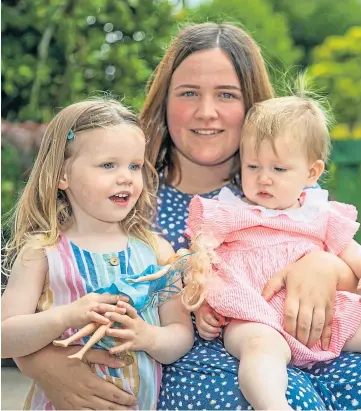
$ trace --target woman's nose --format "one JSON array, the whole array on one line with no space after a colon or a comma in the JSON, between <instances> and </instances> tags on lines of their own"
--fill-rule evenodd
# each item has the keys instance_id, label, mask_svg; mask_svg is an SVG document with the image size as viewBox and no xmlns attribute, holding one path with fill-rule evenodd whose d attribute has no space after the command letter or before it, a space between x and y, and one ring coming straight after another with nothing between
<instances>
[{"instance_id":1,"label":"woman's nose","mask_svg":"<svg viewBox=\"0 0 361 411\"><path fill-rule=\"evenodd\" d=\"M196 114L196 118L202 119L203 120L207 120L217 118L218 116L217 106L216 103L212 97L205 96L200 98L198 108L197 106Z\"/></svg>"}]
</instances>

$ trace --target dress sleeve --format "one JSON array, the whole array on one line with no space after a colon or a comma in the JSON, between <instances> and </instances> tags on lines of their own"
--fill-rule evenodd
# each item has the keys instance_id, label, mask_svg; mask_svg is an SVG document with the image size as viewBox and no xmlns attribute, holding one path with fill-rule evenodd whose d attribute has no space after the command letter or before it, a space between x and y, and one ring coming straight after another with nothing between
<instances>
[{"instance_id":1,"label":"dress sleeve","mask_svg":"<svg viewBox=\"0 0 361 411\"><path fill-rule=\"evenodd\" d=\"M327 250L337 255L341 253L351 241L358 230L360 225L356 220L357 218L357 211L354 206L333 201L329 201L329 215L327 228L325 241Z\"/></svg>"},{"instance_id":2,"label":"dress sleeve","mask_svg":"<svg viewBox=\"0 0 361 411\"><path fill-rule=\"evenodd\" d=\"M187 227L185 233L190 239L201 234L214 239L217 245L216 246L220 245L225 239L229 231L229 222L231 218L230 211L227 206L222 204L217 199L206 199L198 196L193 197L190 203L189 210L189 216L187 222Z\"/></svg>"}]
</instances>

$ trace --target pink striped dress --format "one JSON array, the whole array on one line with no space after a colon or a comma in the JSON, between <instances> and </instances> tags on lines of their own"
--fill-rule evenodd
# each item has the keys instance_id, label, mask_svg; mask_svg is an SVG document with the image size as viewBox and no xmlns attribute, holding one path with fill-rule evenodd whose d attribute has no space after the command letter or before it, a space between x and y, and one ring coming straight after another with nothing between
<instances>
[{"instance_id":1,"label":"pink striped dress","mask_svg":"<svg viewBox=\"0 0 361 411\"><path fill-rule=\"evenodd\" d=\"M142 272L151 264L157 265L157 260L153 251L141 241L135 238L130 238L127 249L122 251L102 254L88 251L80 248L62 235L58 246L46 249L49 267L48 279L38 304L38 311L43 311L61 305L68 304L89 293L103 287L108 287L120 277L124 278ZM159 393L162 369L160 364L144 352L129 352L135 362L129 366L116 369L93 363L92 368L96 375L135 395L138 400L139 409L155 410ZM44 392L34 382L27 397L24 409L39 410L55 410L54 406L47 398ZM143 319L151 324L160 325L157 302L148 306L142 312ZM71 329L64 332L62 339L74 334L77 330ZM118 260L120 265L112 265L109 260L115 256ZM77 342L82 346L90 337L85 337ZM115 345L116 341L110 337L105 337L109 340ZM100 344L97 348L103 348Z\"/></svg>"},{"instance_id":2,"label":"pink striped dress","mask_svg":"<svg viewBox=\"0 0 361 411\"><path fill-rule=\"evenodd\" d=\"M284 288L268 302L260 295L266 283L280 270L314 250L326 250L338 255L352 239L360 225L356 222L357 210L352 206L335 202L328 202L328 193L324 190L307 190L302 195L302 207L291 210L269 210L259 206L248 205L225 187L216 199L205 199L199 196L193 198L190 205L187 234L190 238L200 233L212 236L218 245L216 251L221 261L214 266L214 272L207 285L206 300L217 312L227 317L266 324L280 332L288 342L292 353L292 363L297 366L305 366L320 361L330 360L338 356L345 343L354 335L361 322L361 304L358 295L341 291L336 293L332 334L329 351L323 351L319 342L309 349L283 330L283 312L285 297Z\"/></svg>"}]
</instances>

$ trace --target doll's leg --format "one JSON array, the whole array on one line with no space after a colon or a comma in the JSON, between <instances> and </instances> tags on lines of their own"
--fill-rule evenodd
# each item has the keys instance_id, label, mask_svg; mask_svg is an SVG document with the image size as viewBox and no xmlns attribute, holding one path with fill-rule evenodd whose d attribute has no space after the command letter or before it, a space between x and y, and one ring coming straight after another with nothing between
<instances>
[{"instance_id":1,"label":"doll's leg","mask_svg":"<svg viewBox=\"0 0 361 411\"><path fill-rule=\"evenodd\" d=\"M146 281L152 281L158 279L167 274L168 271L171 266L172 265L167 265L157 272L153 274L144 276L134 279L127 279L128 282L135 283Z\"/></svg>"},{"instance_id":2,"label":"doll's leg","mask_svg":"<svg viewBox=\"0 0 361 411\"><path fill-rule=\"evenodd\" d=\"M240 388L244 396L251 404L255 409L270 410L279 410L292 409L288 404L286 397L286 393L288 380L287 373L287 365L291 358L290 348L282 335L270 327L262 324L234 320L225 328L224 341L225 347L230 354L240 359L239 372L238 376L239 380Z\"/></svg>"},{"instance_id":3,"label":"doll's leg","mask_svg":"<svg viewBox=\"0 0 361 411\"><path fill-rule=\"evenodd\" d=\"M66 347L70 344L85 336L89 335L95 331L100 325L100 324L92 322L87 325L71 336L64 340L55 340L53 341L53 345L57 346Z\"/></svg>"},{"instance_id":4,"label":"doll's leg","mask_svg":"<svg viewBox=\"0 0 361 411\"><path fill-rule=\"evenodd\" d=\"M346 343L342 350L343 351L357 352L361 353L361 324L360 324L354 336L349 340Z\"/></svg>"},{"instance_id":5,"label":"doll's leg","mask_svg":"<svg viewBox=\"0 0 361 411\"><path fill-rule=\"evenodd\" d=\"M82 348L76 353L72 355L71 355L67 357L71 359L73 358L82 359L84 354L96 343L105 336L106 330L112 326L113 322L114 321L110 321L108 324L104 325L100 325L93 335L92 336Z\"/></svg>"}]
</instances>

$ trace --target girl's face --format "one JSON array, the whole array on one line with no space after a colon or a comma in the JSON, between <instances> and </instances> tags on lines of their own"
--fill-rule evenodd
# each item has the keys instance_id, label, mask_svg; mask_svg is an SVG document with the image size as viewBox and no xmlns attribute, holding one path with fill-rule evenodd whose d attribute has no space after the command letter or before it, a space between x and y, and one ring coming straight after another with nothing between
<instances>
[{"instance_id":1,"label":"girl's face","mask_svg":"<svg viewBox=\"0 0 361 411\"><path fill-rule=\"evenodd\" d=\"M298 208L300 196L305 187L314 185L324 169L324 165L322 161L318 160L312 163L308 159L307 153L301 142L289 141L292 139L282 136L275 138L275 152L270 141L263 141L260 146L257 153L255 149L255 142L253 138L246 138L242 143L241 156L242 172L241 170L242 184L242 189L246 197L251 203L262 206L269 209L281 209Z\"/></svg>"},{"instance_id":2,"label":"girl's face","mask_svg":"<svg viewBox=\"0 0 361 411\"><path fill-rule=\"evenodd\" d=\"M240 83L234 68L226 53L219 49L212 49L193 53L183 61L173 74L168 93L167 110L167 121L170 134L178 153L197 165L210 166L221 164L233 157L239 147L240 134L244 119L245 111Z\"/></svg>"},{"instance_id":3,"label":"girl's face","mask_svg":"<svg viewBox=\"0 0 361 411\"><path fill-rule=\"evenodd\" d=\"M75 154L68 162L65 167L65 172L58 187L65 191L70 201L76 224L81 225L94 226L96 222L117 223L123 220L135 205L143 189L142 167L144 163L145 141L144 135L139 128L125 124L113 127L88 130L76 133L73 147Z\"/></svg>"}]
</instances>

